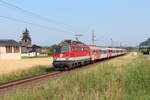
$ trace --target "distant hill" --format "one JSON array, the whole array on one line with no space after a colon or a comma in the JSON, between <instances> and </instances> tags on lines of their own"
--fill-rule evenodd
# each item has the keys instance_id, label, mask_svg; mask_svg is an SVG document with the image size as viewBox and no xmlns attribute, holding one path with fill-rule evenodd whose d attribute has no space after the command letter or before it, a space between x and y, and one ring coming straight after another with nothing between
<instances>
[{"instance_id":1,"label":"distant hill","mask_svg":"<svg viewBox=\"0 0 150 100\"><path fill-rule=\"evenodd\" d=\"M138 46L150 46L150 38L147 39L147 40L139 44L141 45Z\"/></svg>"}]
</instances>

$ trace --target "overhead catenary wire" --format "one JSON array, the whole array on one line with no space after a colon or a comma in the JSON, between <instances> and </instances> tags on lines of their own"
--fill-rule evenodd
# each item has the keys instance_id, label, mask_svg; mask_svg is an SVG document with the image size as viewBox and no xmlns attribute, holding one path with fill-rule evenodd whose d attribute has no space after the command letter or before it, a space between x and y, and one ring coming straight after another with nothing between
<instances>
[{"instance_id":1,"label":"overhead catenary wire","mask_svg":"<svg viewBox=\"0 0 150 100\"><path fill-rule=\"evenodd\" d=\"M56 23L59 24L63 24L68 26L72 26L70 25L68 25L64 23L52 20L48 18L43 16L36 13L34 13L30 11L24 9L15 5L14 5L2 0L0 0L1 3L2 1L2 3L14 8L15 8L25 13L27 13L31 15L35 16L42 19L42 20L49 21L56 24Z\"/></svg>"},{"instance_id":2,"label":"overhead catenary wire","mask_svg":"<svg viewBox=\"0 0 150 100\"><path fill-rule=\"evenodd\" d=\"M53 20L52 20L48 18L43 16L36 13L34 13L30 11L24 9L13 4L11 4L3 0L0 0L1 3L5 4L5 5L0 5L8 8L11 8L9 7L17 9L23 12L24 13L28 14L32 16L34 16L38 18L47 22L49 22L60 26L61 25L66 26L64 27L69 26L70 27L72 26L61 22L60 22ZM68 29L64 29L69 31L71 30ZM77 32L73 32L73 31L70 33L75 33ZM7 6L5 6L6 4Z\"/></svg>"},{"instance_id":3,"label":"overhead catenary wire","mask_svg":"<svg viewBox=\"0 0 150 100\"><path fill-rule=\"evenodd\" d=\"M11 20L17 22L28 24L36 26L42 28L44 28L51 31L53 30L53 31L66 32L70 32L68 31L62 30L54 28L50 28L46 26L39 24L37 24L26 21L14 18L5 16L0 16L0 18Z\"/></svg>"}]
</instances>

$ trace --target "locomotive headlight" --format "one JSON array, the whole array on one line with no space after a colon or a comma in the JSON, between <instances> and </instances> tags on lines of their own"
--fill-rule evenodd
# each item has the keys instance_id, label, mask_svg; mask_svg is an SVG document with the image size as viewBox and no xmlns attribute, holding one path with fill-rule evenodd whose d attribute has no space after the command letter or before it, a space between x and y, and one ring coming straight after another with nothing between
<instances>
[{"instance_id":1,"label":"locomotive headlight","mask_svg":"<svg viewBox=\"0 0 150 100\"><path fill-rule=\"evenodd\" d=\"M73 60L73 58L54 58L54 61L64 61Z\"/></svg>"},{"instance_id":2,"label":"locomotive headlight","mask_svg":"<svg viewBox=\"0 0 150 100\"><path fill-rule=\"evenodd\" d=\"M62 61L66 60L66 58L54 58L54 61Z\"/></svg>"},{"instance_id":3,"label":"locomotive headlight","mask_svg":"<svg viewBox=\"0 0 150 100\"><path fill-rule=\"evenodd\" d=\"M69 58L68 60L73 60L73 58Z\"/></svg>"},{"instance_id":4,"label":"locomotive headlight","mask_svg":"<svg viewBox=\"0 0 150 100\"><path fill-rule=\"evenodd\" d=\"M66 60L66 58L60 58L61 61Z\"/></svg>"},{"instance_id":5,"label":"locomotive headlight","mask_svg":"<svg viewBox=\"0 0 150 100\"><path fill-rule=\"evenodd\" d=\"M65 60L69 60L69 58L65 58Z\"/></svg>"},{"instance_id":6,"label":"locomotive headlight","mask_svg":"<svg viewBox=\"0 0 150 100\"><path fill-rule=\"evenodd\" d=\"M53 61L56 61L56 58L53 58Z\"/></svg>"}]
</instances>

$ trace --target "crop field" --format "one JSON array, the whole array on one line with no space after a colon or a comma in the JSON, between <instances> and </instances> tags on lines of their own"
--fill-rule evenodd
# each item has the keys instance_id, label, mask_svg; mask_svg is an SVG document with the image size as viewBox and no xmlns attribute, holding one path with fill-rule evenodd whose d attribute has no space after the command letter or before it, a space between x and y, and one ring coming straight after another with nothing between
<instances>
[{"instance_id":1,"label":"crop field","mask_svg":"<svg viewBox=\"0 0 150 100\"><path fill-rule=\"evenodd\" d=\"M140 54L135 56L136 55L129 54L124 56L113 59L109 61L96 66L92 68L86 69L82 71L78 72L71 73L68 75L66 75L55 81L51 81L46 85L40 86L42 87L28 89L22 93L17 91L10 97L5 97L1 99L4 100L31 100L29 99L36 100L150 100L150 86L149 88L150 80L150 63L148 59L144 56Z\"/></svg>"},{"instance_id":2,"label":"crop field","mask_svg":"<svg viewBox=\"0 0 150 100\"><path fill-rule=\"evenodd\" d=\"M50 67L52 63L52 58L50 57L46 57L48 58L32 58L17 60L0 60L0 75L13 73L14 72L16 73L22 70L26 70L32 68L32 67L41 66Z\"/></svg>"}]
</instances>

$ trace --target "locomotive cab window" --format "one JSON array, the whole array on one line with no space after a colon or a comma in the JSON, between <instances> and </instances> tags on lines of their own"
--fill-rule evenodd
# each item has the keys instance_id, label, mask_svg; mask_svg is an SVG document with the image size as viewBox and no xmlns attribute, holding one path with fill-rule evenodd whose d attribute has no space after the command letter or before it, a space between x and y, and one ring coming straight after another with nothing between
<instances>
[{"instance_id":1,"label":"locomotive cab window","mask_svg":"<svg viewBox=\"0 0 150 100\"><path fill-rule=\"evenodd\" d=\"M69 46L65 46L59 47L60 46L54 48L54 53L69 53Z\"/></svg>"},{"instance_id":2,"label":"locomotive cab window","mask_svg":"<svg viewBox=\"0 0 150 100\"><path fill-rule=\"evenodd\" d=\"M69 53L69 47L68 46L65 46L61 47L61 53Z\"/></svg>"},{"instance_id":3,"label":"locomotive cab window","mask_svg":"<svg viewBox=\"0 0 150 100\"><path fill-rule=\"evenodd\" d=\"M54 53L60 53L60 47L58 46L56 47L54 47Z\"/></svg>"}]
</instances>

